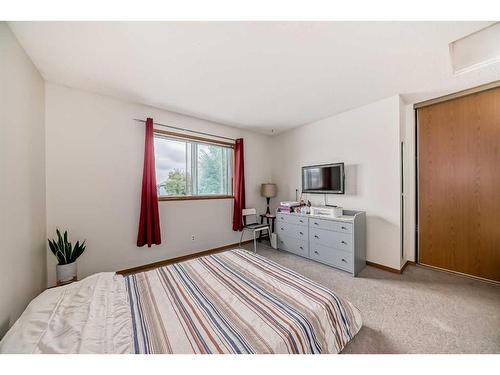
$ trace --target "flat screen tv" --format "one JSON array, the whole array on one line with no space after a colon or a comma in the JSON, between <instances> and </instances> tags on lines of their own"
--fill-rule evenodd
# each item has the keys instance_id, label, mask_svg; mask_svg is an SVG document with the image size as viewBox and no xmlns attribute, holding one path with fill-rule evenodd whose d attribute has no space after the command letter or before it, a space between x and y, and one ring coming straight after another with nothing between
<instances>
[{"instance_id":1,"label":"flat screen tv","mask_svg":"<svg viewBox=\"0 0 500 375\"><path fill-rule=\"evenodd\" d=\"M344 194L344 183L345 179L344 170L344 162L340 163L337 163L321 165L307 166L302 167L302 192L305 193L340 194Z\"/></svg>"}]
</instances>

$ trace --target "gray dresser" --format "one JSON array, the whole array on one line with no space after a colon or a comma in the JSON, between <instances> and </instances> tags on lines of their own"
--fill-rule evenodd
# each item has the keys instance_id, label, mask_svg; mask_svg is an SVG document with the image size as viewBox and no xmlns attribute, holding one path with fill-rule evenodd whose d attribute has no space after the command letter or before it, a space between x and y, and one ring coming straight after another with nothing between
<instances>
[{"instance_id":1,"label":"gray dresser","mask_svg":"<svg viewBox=\"0 0 500 375\"><path fill-rule=\"evenodd\" d=\"M364 211L343 210L344 215L338 218L277 212L277 221L276 232L278 236L278 248L340 269L348 272L355 276L366 266L366 215Z\"/></svg>"}]
</instances>

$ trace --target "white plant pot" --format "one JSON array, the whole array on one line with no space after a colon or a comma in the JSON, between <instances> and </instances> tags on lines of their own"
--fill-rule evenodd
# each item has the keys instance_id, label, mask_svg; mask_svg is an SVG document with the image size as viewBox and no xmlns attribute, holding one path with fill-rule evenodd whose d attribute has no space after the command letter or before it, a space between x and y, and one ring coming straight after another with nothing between
<instances>
[{"instance_id":1,"label":"white plant pot","mask_svg":"<svg viewBox=\"0 0 500 375\"><path fill-rule=\"evenodd\" d=\"M57 277L57 282L62 283L70 281L77 276L77 269L76 262L71 263L63 265L57 265L56 269Z\"/></svg>"}]
</instances>

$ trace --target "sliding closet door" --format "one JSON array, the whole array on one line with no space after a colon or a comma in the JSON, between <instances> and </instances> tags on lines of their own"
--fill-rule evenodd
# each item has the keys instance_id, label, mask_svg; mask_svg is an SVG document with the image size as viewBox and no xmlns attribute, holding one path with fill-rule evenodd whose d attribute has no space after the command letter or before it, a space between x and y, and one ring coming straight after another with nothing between
<instances>
[{"instance_id":1,"label":"sliding closet door","mask_svg":"<svg viewBox=\"0 0 500 375\"><path fill-rule=\"evenodd\" d=\"M500 88L498 88L418 109L419 177L419 263L493 280L500 281Z\"/></svg>"}]
</instances>

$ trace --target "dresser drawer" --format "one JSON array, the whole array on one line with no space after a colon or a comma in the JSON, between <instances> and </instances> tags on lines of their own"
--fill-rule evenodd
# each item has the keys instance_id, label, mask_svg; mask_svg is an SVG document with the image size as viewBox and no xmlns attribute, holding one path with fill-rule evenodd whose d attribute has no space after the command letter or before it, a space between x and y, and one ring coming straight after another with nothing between
<instances>
[{"instance_id":1,"label":"dresser drawer","mask_svg":"<svg viewBox=\"0 0 500 375\"><path fill-rule=\"evenodd\" d=\"M304 226L308 226L308 218L303 216L278 213L277 215L277 219L278 223L282 223L282 222L291 224Z\"/></svg>"},{"instance_id":2,"label":"dresser drawer","mask_svg":"<svg viewBox=\"0 0 500 375\"><path fill-rule=\"evenodd\" d=\"M352 235L326 230L311 228L310 231L310 240L311 244L317 244L333 248L340 250L351 252L353 251Z\"/></svg>"},{"instance_id":3,"label":"dresser drawer","mask_svg":"<svg viewBox=\"0 0 500 375\"><path fill-rule=\"evenodd\" d=\"M352 233L352 224L338 221L326 220L314 218L310 218L310 227L315 228L327 230L334 231L342 233Z\"/></svg>"},{"instance_id":4,"label":"dresser drawer","mask_svg":"<svg viewBox=\"0 0 500 375\"><path fill-rule=\"evenodd\" d=\"M353 272L353 258L352 253L327 247L317 244L311 244L310 251L310 258L314 260L322 262L342 269L346 271Z\"/></svg>"},{"instance_id":5,"label":"dresser drawer","mask_svg":"<svg viewBox=\"0 0 500 375\"><path fill-rule=\"evenodd\" d=\"M306 226L302 226L288 223L284 222L278 222L277 226L276 231L278 235L284 235L306 241L308 240L308 236L309 228Z\"/></svg>"},{"instance_id":6,"label":"dresser drawer","mask_svg":"<svg viewBox=\"0 0 500 375\"><path fill-rule=\"evenodd\" d=\"M278 245L279 249L283 250L288 251L301 256L308 257L309 253L308 244L307 240L302 240L284 235L278 235Z\"/></svg>"}]
</instances>

